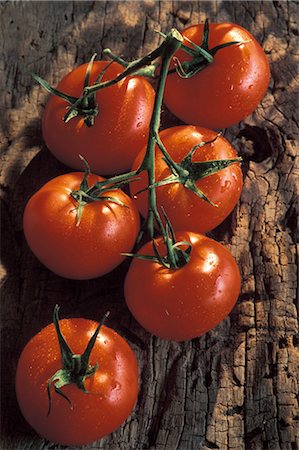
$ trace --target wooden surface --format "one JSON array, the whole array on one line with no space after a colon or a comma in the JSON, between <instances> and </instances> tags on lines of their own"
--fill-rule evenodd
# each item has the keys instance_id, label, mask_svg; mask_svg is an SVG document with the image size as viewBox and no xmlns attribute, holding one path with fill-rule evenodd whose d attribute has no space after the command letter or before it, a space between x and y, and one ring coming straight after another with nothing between
<instances>
[{"instance_id":1,"label":"wooden surface","mask_svg":"<svg viewBox=\"0 0 299 450\"><path fill-rule=\"evenodd\" d=\"M298 183L295 169L298 138L296 83L298 56L297 2L263 1L157 2L149 1L111 2L4 2L0 3L1 89L1 134L2 156L1 174L2 230L2 280L1 313L2 317L1 368L2 448L6 450L55 449L60 448L39 438L20 415L14 392L14 378L17 359L26 342L50 321L54 305L59 302L63 317L78 316L97 319L109 308L112 312L109 324L127 339L135 351L140 367L140 388L138 404L127 422L113 434L87 448L106 450L188 450L208 449L293 450L298 449L298 315L296 265L296 199ZM109 47L126 58L137 58L155 47L160 38L153 30L167 32L173 25L179 29L189 24L204 20L207 15L213 21L233 21L250 30L264 47L271 64L272 79L267 94L254 114L227 131L226 136L244 158L244 189L239 204L231 216L211 235L227 245L239 263L243 280L241 297L229 318L203 337L179 344L163 341L148 334L132 319L124 304L122 286L128 262L103 278L85 282L65 280L51 273L38 262L26 245L22 229L22 213L28 199L45 181L70 170L56 161L44 146L41 134L41 116L48 96L31 78L31 72L37 73L53 85L73 67L88 60L93 53Z\"/></svg>"}]
</instances>

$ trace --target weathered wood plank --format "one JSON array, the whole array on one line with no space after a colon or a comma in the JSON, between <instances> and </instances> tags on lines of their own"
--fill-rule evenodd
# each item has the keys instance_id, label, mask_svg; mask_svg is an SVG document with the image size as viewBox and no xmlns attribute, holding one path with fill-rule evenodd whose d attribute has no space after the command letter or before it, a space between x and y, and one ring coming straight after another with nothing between
<instances>
[{"instance_id":1,"label":"weathered wood plank","mask_svg":"<svg viewBox=\"0 0 299 450\"><path fill-rule=\"evenodd\" d=\"M2 336L1 354L2 358L2 449L59 449L37 437L20 415L14 392L14 377L17 359L24 345L41 327L49 323L54 305L59 301L64 317L81 316L97 319L109 308L112 312L110 325L119 331L133 346L140 364L140 394L136 409L126 423L112 435L88 447L100 450L128 450L269 449L295 450L298 440L298 315L296 265L296 231L298 171L297 149L298 137L296 81L298 59L297 2L263 1L234 2L224 1L148 1L0 2L1 90L1 126L2 168L1 172L2 232L2 294L1 298ZM167 31L173 26L180 29L189 24L204 20L207 15L213 21L233 21L250 30L262 44L270 60L272 79L267 94L255 113L243 122L227 131L226 136L244 157L244 188L238 208L212 235L229 247L240 265L243 281L240 299L230 317L205 336L186 343L170 343L149 335L132 319L123 302L122 286L128 262L101 279L82 282L61 279L42 267L27 248L22 231L22 213L27 200L47 180L69 170L54 159L43 145L40 126L40 118L48 95L34 83L30 75L34 71L54 85L73 67L88 60L93 53L109 47L126 58L136 58L151 50L160 40L155 30ZM176 123L166 112L162 123Z\"/></svg>"}]
</instances>

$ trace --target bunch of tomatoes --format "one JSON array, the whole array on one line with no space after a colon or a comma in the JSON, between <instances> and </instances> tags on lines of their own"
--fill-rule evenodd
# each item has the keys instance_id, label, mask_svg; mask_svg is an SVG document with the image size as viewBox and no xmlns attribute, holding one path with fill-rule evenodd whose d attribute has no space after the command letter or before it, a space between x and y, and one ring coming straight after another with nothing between
<instances>
[{"instance_id":1,"label":"bunch of tomatoes","mask_svg":"<svg viewBox=\"0 0 299 450\"><path fill-rule=\"evenodd\" d=\"M235 207L242 190L242 174L238 154L218 130L239 122L254 110L266 91L270 76L268 63L262 48L248 31L232 23L212 24L192 25L181 32L173 30L165 36L162 44L143 58L129 63L107 51L112 61L95 61L95 57L68 74L55 89L36 76L37 80L52 94L45 108L42 125L45 143L56 158L76 171L52 179L33 195L26 206L24 214L24 233L30 249L44 265L59 276L81 280L99 277L111 271L129 256L132 260L125 279L124 296L129 309L138 322L151 333L164 339L179 341L192 339L207 332L227 316L237 300L240 290L240 273L234 258L224 246L204 235L223 221ZM103 324L83 319L59 319L57 306L53 315L53 323L34 336L22 352L17 369L16 390L19 404L25 418L40 435L59 444L82 445L98 439L112 432L128 417L136 402L138 391L138 368L134 354L123 338ZM162 102L185 124L160 131ZM150 73L155 78L156 92L146 77Z\"/></svg>"}]
</instances>

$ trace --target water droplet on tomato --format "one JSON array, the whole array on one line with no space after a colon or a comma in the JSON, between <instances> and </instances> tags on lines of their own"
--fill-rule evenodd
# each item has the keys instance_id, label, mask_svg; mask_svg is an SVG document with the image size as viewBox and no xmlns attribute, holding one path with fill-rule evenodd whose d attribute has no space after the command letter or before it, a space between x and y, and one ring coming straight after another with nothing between
<instances>
[{"instance_id":1,"label":"water droplet on tomato","mask_svg":"<svg viewBox=\"0 0 299 450\"><path fill-rule=\"evenodd\" d=\"M221 289L223 286L222 280L222 276L220 274L216 279L215 287L216 287L218 295L219 294L223 293L222 292L222 289Z\"/></svg>"},{"instance_id":2,"label":"water droplet on tomato","mask_svg":"<svg viewBox=\"0 0 299 450\"><path fill-rule=\"evenodd\" d=\"M249 85L248 88L248 89L252 89L253 87L253 85Z\"/></svg>"},{"instance_id":3,"label":"water droplet on tomato","mask_svg":"<svg viewBox=\"0 0 299 450\"><path fill-rule=\"evenodd\" d=\"M118 382L114 382L113 386L112 384L112 389L115 390L120 390L121 386L122 385Z\"/></svg>"},{"instance_id":4,"label":"water droplet on tomato","mask_svg":"<svg viewBox=\"0 0 299 450\"><path fill-rule=\"evenodd\" d=\"M234 85L231 85L230 88L231 92L234 88Z\"/></svg>"},{"instance_id":5,"label":"water droplet on tomato","mask_svg":"<svg viewBox=\"0 0 299 450\"><path fill-rule=\"evenodd\" d=\"M221 193L225 192L230 187L231 183L229 180L226 180L224 184L221 188Z\"/></svg>"},{"instance_id":6,"label":"water droplet on tomato","mask_svg":"<svg viewBox=\"0 0 299 450\"><path fill-rule=\"evenodd\" d=\"M142 126L142 122L138 122L136 125L137 128L140 128Z\"/></svg>"}]
</instances>

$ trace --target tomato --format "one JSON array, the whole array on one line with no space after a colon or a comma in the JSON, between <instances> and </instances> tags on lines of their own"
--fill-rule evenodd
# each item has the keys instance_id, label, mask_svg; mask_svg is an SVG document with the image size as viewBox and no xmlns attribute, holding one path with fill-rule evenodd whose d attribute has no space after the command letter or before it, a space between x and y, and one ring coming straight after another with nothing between
<instances>
[{"instance_id":1,"label":"tomato","mask_svg":"<svg viewBox=\"0 0 299 450\"><path fill-rule=\"evenodd\" d=\"M63 277L77 279L89 279L97 277L109 272L122 262L125 258L121 253L131 251L139 231L139 214L132 200L121 189L104 192L103 196L111 197L122 204L115 203L109 199L88 203L83 207L81 221L78 220L77 201L71 196L72 192L78 190L85 174L77 172L60 176L51 180L32 196L25 208L23 222L25 236L31 250L42 263L52 271ZM89 186L104 179L98 176L88 175Z\"/></svg>"},{"instance_id":2,"label":"tomato","mask_svg":"<svg viewBox=\"0 0 299 450\"><path fill-rule=\"evenodd\" d=\"M51 410L48 415L49 403L47 392L47 385L52 376L61 368L62 364L60 349L54 325L51 324L44 328L28 342L21 355L18 363L16 375L16 392L19 405L23 415L30 425L43 437L51 441L64 445L83 445L94 441L110 433L120 426L127 418L131 412L136 402L138 391L138 369L136 359L133 352L125 340L112 329L102 326L90 356L89 363L93 365L98 364L98 368L94 374L85 378L84 382L88 393L83 392L73 383L60 388L72 403L72 409L65 398L55 393L52 386L52 393ZM67 343L75 354L82 354L98 324L94 321L79 318L60 320L60 327Z\"/></svg>"},{"instance_id":3,"label":"tomato","mask_svg":"<svg viewBox=\"0 0 299 450\"><path fill-rule=\"evenodd\" d=\"M196 182L196 186L217 206L211 205L178 182L156 188L157 203L160 213L162 205L165 210L175 230L186 230L203 233L213 229L223 221L234 208L240 196L242 187L242 173L239 164L233 164L228 167ZM168 152L175 162L180 162L196 144L212 140L216 137L216 132L199 127L184 125L163 130L159 135ZM220 136L213 142L197 149L193 157L193 162L223 159L233 159L238 155L225 138ZM148 192L136 194L147 186L147 174L143 171L137 176L141 179L130 184L130 188L140 211L145 218L147 214L148 202ZM157 182L169 176L170 172L161 152L156 149L155 164L155 175ZM146 150L142 150L133 164L133 168L137 168L141 163Z\"/></svg>"},{"instance_id":4,"label":"tomato","mask_svg":"<svg viewBox=\"0 0 299 450\"><path fill-rule=\"evenodd\" d=\"M192 247L189 263L176 270L168 269L153 261L134 258L126 276L124 292L128 307L135 318L143 327L151 333L164 339L178 341L188 340L202 335L214 327L228 315L236 302L240 291L240 276L238 267L233 257L227 249L217 242L202 235L189 232L177 232L177 241L188 241L192 243ZM143 255L155 255L150 241L137 253ZM159 238L156 242L159 253L165 256L166 252L163 239Z\"/></svg>"},{"instance_id":5,"label":"tomato","mask_svg":"<svg viewBox=\"0 0 299 450\"><path fill-rule=\"evenodd\" d=\"M254 111L267 90L270 78L270 72L268 60L261 46L249 32L240 26L232 23L222 23L218 24L210 24L209 43L209 49L227 42L237 41L241 43L217 50L213 62L193 77L185 79L175 73L169 74L166 85L164 101L173 114L188 124L199 125L213 129L228 127L242 120ZM199 46L202 40L204 24L190 26L181 32L183 38L187 38ZM190 56L184 51L180 49L175 55L181 63L190 60ZM185 39L183 43L190 47L190 43Z\"/></svg>"},{"instance_id":6,"label":"tomato","mask_svg":"<svg viewBox=\"0 0 299 450\"><path fill-rule=\"evenodd\" d=\"M63 120L69 105L65 100L55 95L51 96L46 106L43 117L42 128L44 139L47 146L56 158L68 166L75 169L82 169L82 164L78 155L82 154L88 162L92 172L102 175L121 173L129 169L138 151L147 141L148 131L154 100L154 90L146 79L142 77L127 77L115 85L96 92L96 103L98 107L98 112L93 126L89 127L85 124L83 118L79 116L72 119L66 124ZM71 96L80 97L82 93L87 64L83 64L71 72L61 80L57 87L58 90ZM104 68L108 65L108 61L95 61L92 67L89 85L93 84ZM124 69L117 63L112 63L107 70L102 81L113 79Z\"/></svg>"}]
</instances>

